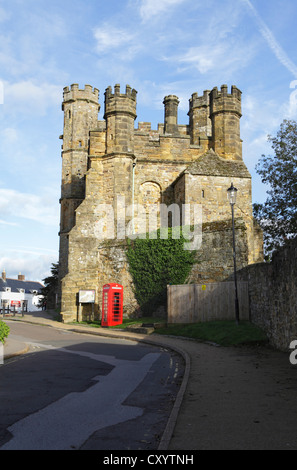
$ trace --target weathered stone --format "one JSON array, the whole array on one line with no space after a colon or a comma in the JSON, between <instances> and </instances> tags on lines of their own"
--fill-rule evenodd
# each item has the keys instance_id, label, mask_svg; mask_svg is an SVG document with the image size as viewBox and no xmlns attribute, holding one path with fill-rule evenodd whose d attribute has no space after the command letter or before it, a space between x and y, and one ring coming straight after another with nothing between
<instances>
[{"instance_id":1,"label":"weathered stone","mask_svg":"<svg viewBox=\"0 0 297 470\"><path fill-rule=\"evenodd\" d=\"M94 289L97 294L93 314L100 318L102 286L110 281L124 285L124 308L127 315L137 312L138 306L134 296L133 286L125 253L125 238L128 229L144 233L143 222L149 220L146 213L132 221L132 210L136 216L140 205L155 216L157 225L165 223L158 212L162 203L169 205L176 203L181 210L184 204L202 204L203 229L202 246L199 252L201 264L194 266L191 279L207 282L221 280L230 274L233 267L231 213L230 205L227 199L227 191L232 181L238 189L238 200L235 207L236 229L239 266L262 261L262 233L254 224L252 212L251 177L242 159L240 132L241 102L241 92L233 86L230 95L225 84L219 90L205 91L201 98L195 92L190 100L189 125L178 125L178 98L172 94L164 98L165 122L152 131L150 123L139 122L138 128L133 127L136 116L136 91L127 86L125 92L121 94L120 85L106 88L104 120L98 122L99 92L88 85L81 91L77 84L64 88L64 132L63 136L60 244L61 310L64 321L76 319L78 311L78 293L80 289ZM103 208L109 204L112 210L110 217L98 236L99 223L103 216ZM92 307L87 305L83 309L83 316L89 316ZM119 206L117 197L124 198L124 208Z\"/></svg>"},{"instance_id":2,"label":"weathered stone","mask_svg":"<svg viewBox=\"0 0 297 470\"><path fill-rule=\"evenodd\" d=\"M297 238L285 244L287 245L275 253L270 263L258 263L244 268L238 272L237 276L239 280L248 281L249 285L250 310L251 320L265 331L272 345L283 351L288 351L291 341L297 340L297 265L296 261L297 257Z\"/></svg>"}]
</instances>

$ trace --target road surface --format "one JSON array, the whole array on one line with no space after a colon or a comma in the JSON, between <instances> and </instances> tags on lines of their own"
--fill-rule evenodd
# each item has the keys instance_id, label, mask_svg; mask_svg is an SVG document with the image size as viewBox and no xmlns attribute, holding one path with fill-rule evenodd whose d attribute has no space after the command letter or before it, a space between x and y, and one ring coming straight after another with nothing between
<instances>
[{"instance_id":1,"label":"road surface","mask_svg":"<svg viewBox=\"0 0 297 470\"><path fill-rule=\"evenodd\" d=\"M133 450L156 449L163 433L183 376L183 362L180 356L161 348L124 340L110 339L71 332L43 326L7 321L11 330L11 338L24 341L31 346L29 352L22 356L8 360L0 368L0 450L68 450L72 449L91 450Z\"/></svg>"}]
</instances>

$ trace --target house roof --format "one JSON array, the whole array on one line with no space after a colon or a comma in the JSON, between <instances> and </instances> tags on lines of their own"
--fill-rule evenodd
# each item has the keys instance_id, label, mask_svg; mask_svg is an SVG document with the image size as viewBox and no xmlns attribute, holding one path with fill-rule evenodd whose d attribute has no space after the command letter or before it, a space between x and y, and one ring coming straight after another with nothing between
<instances>
[{"instance_id":1,"label":"house roof","mask_svg":"<svg viewBox=\"0 0 297 470\"><path fill-rule=\"evenodd\" d=\"M5 292L6 288L10 288L12 293L13 292L20 292L20 289L24 289L27 294L33 293L33 291L37 291L39 293L42 287L44 287L40 282L30 281L17 280L8 278L6 278L5 282L1 277L0 279L0 292Z\"/></svg>"}]
</instances>

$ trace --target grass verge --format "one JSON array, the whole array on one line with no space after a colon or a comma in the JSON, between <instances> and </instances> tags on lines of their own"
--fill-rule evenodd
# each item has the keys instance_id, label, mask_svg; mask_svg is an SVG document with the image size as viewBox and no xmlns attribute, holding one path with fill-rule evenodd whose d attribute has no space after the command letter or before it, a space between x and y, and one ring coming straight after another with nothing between
<instances>
[{"instance_id":1,"label":"grass verge","mask_svg":"<svg viewBox=\"0 0 297 470\"><path fill-rule=\"evenodd\" d=\"M235 321L213 321L209 322L189 324L182 324L168 325L167 327L157 328L154 334L178 336L194 339L202 341L215 343L222 346L234 346L246 344L256 344L268 342L267 337L262 330L248 321L241 321L238 326ZM111 329L124 329L130 326L136 325L149 324L164 323L164 320L151 317L145 317L138 319L124 319L122 325L109 327ZM101 328L101 322L82 322L79 324Z\"/></svg>"},{"instance_id":2,"label":"grass verge","mask_svg":"<svg viewBox=\"0 0 297 470\"><path fill-rule=\"evenodd\" d=\"M203 341L212 342L224 346L234 346L246 344L250 344L263 343L267 342L267 337L261 329L247 321L241 321L238 326L235 321L213 321L209 322L181 325L169 325L168 327L156 330L158 334L164 334L191 338Z\"/></svg>"},{"instance_id":3,"label":"grass verge","mask_svg":"<svg viewBox=\"0 0 297 470\"><path fill-rule=\"evenodd\" d=\"M110 329L123 329L127 327L135 325L150 324L151 324L163 321L162 320L151 317L141 317L143 318L131 319L133 318L123 319L123 323L120 325L107 327ZM85 325L94 327L99 328L101 328L101 322L99 321L85 321L83 322L79 322L80 325Z\"/></svg>"}]
</instances>

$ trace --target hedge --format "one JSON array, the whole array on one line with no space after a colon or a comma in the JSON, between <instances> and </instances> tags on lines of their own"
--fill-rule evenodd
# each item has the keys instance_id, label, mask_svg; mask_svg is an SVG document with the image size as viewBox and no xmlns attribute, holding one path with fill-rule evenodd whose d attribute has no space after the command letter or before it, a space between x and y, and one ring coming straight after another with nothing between
<instances>
[{"instance_id":1,"label":"hedge","mask_svg":"<svg viewBox=\"0 0 297 470\"><path fill-rule=\"evenodd\" d=\"M5 337L6 339L9 334L10 330L8 326L2 321L0 319L0 342L4 343Z\"/></svg>"}]
</instances>

